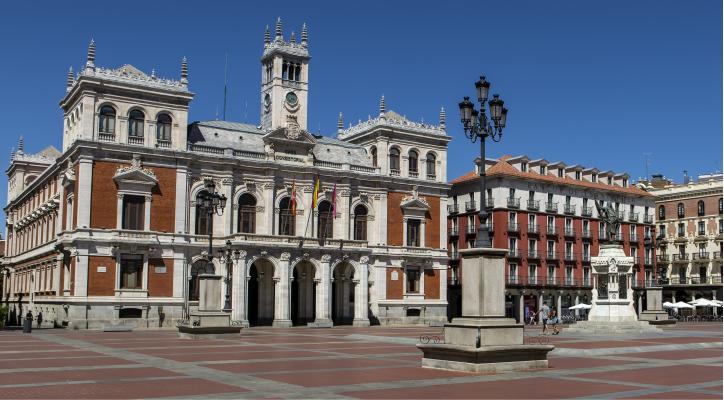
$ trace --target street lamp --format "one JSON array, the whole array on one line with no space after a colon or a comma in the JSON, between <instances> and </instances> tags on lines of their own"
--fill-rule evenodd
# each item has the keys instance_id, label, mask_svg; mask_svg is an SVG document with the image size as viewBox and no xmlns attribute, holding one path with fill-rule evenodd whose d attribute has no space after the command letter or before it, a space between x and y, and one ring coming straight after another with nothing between
<instances>
[{"instance_id":1,"label":"street lamp","mask_svg":"<svg viewBox=\"0 0 724 400\"><path fill-rule=\"evenodd\" d=\"M480 163L479 172L481 189L479 218L480 222L475 243L476 248L490 248L492 245L487 224L485 166L485 140L489 137L495 142L499 142L502 138L502 132L506 125L508 111L504 106L504 102L497 93L488 101L490 83L481 75L479 80L475 83L476 93L479 105L479 110L475 110L475 105L467 96L459 103L460 115L466 137L474 143L480 139ZM490 115L490 121L486 113L486 101Z\"/></svg>"},{"instance_id":2,"label":"street lamp","mask_svg":"<svg viewBox=\"0 0 724 400\"><path fill-rule=\"evenodd\" d=\"M232 257L238 259L240 255L240 250L232 250L232 244L230 240L226 240L226 248L218 250L219 254L219 260L223 259L226 265L226 274L225 281L226 285L225 296L225 301L224 310L231 310L231 297L232 275Z\"/></svg>"},{"instance_id":3,"label":"street lamp","mask_svg":"<svg viewBox=\"0 0 724 400\"><path fill-rule=\"evenodd\" d=\"M226 196L217 192L215 188L215 184L212 178L204 178L204 184L205 190L200 192L198 196L200 202L199 207L201 212L207 212L207 233L209 237L209 241L207 257L207 273L212 273L215 269L212 262L213 256L213 247L212 249L213 238L212 219L214 215L222 216L227 200Z\"/></svg>"}]
</instances>

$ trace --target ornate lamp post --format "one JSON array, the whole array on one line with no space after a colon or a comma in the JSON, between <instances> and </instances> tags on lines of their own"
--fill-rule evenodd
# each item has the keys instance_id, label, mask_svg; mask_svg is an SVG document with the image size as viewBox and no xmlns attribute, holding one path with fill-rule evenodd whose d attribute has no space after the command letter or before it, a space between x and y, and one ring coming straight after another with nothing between
<instances>
[{"instance_id":1,"label":"ornate lamp post","mask_svg":"<svg viewBox=\"0 0 724 400\"><path fill-rule=\"evenodd\" d=\"M213 273L215 269L212 262L213 256L213 249L212 245L213 241L213 236L212 219L215 214L221 216L225 207L227 199L225 195L220 194L216 191L213 179L209 178L205 178L204 183L205 191L203 191L199 194L200 206L200 211L207 212L207 231L209 238L209 243L207 257L208 265L207 263L206 273Z\"/></svg>"},{"instance_id":2,"label":"ornate lamp post","mask_svg":"<svg viewBox=\"0 0 724 400\"><path fill-rule=\"evenodd\" d=\"M232 307L231 302L231 296L232 274L232 257L238 259L240 255L240 250L232 250L232 244L230 240L226 240L226 248L219 250L219 260L224 259L226 266L226 274L225 281L226 285L225 296L224 311L230 311Z\"/></svg>"},{"instance_id":3,"label":"ornate lamp post","mask_svg":"<svg viewBox=\"0 0 724 400\"><path fill-rule=\"evenodd\" d=\"M480 76L480 80L475 83L476 92L480 110L475 110L475 104L466 96L459 104L461 120L466 137L474 143L480 139L480 166L479 170L481 190L479 218L480 222L474 247L481 248L488 248L492 247L487 220L486 198L485 141L489 137L495 142L499 142L502 138L502 132L506 124L508 110L503 107L504 103L498 94L494 94L492 99L488 101L490 83L486 81L484 76ZM490 121L486 113L486 102L487 102L490 115Z\"/></svg>"}]
</instances>

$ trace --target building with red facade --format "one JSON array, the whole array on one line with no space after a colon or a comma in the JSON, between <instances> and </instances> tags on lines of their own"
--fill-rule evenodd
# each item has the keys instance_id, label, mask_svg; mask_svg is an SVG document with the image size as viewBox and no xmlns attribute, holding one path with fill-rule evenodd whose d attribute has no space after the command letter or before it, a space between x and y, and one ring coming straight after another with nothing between
<instances>
[{"instance_id":1,"label":"building with red facade","mask_svg":"<svg viewBox=\"0 0 724 400\"><path fill-rule=\"evenodd\" d=\"M518 318L539 309L544 302L566 315L567 308L581 302L590 303L593 280L590 263L591 257L598 254L599 244L608 242L595 205L596 201L612 202L623 220L616 239L623 243L624 251L635 259L634 274L635 302L640 313L643 303L643 288L655 279L655 264L653 231L654 215L654 198L650 193L630 184L628 174L560 162L549 162L544 159L531 159L526 156L504 156L498 159L485 159L487 193L486 204L489 213L488 222L494 247L509 249L506 259L506 312L508 316ZM459 251L473 246L479 223L480 197L479 158L475 170L453 180L448 203L448 231L450 260L448 297L450 317L459 316L461 308L460 284L464 278Z\"/></svg>"}]
</instances>

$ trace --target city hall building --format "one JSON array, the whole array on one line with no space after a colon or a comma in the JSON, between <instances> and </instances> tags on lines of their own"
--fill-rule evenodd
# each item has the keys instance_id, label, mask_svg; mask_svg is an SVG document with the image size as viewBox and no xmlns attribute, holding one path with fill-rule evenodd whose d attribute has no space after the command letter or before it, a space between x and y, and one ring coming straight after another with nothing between
<instances>
[{"instance_id":1,"label":"city hall building","mask_svg":"<svg viewBox=\"0 0 724 400\"><path fill-rule=\"evenodd\" d=\"M183 59L179 80L161 78L126 65L114 69L97 66L95 43L90 43L86 63L77 74L68 72L66 93L62 100L62 152L50 147L33 154L21 143L8 168L7 243L2 301L17 315L42 312L44 321L76 328L97 328L106 324L132 321L139 327L172 326L198 307L198 274L206 271L210 229L213 234L213 261L215 273L222 276L222 296L230 292L230 310L234 323L284 325L349 323L354 325L445 322L447 301L447 203L446 162L448 141L443 110L438 125L414 122L386 108L383 96L375 117L344 129L341 113L335 138L310 133L307 128L309 57L307 28L303 27L298 43L293 34L285 40L279 20L275 32L266 31L261 61L260 122L251 124L217 120L188 122L188 110L192 100L187 63ZM222 194L229 200L210 217L201 200L209 192ZM312 200L317 179L320 183L314 209Z\"/></svg>"}]
</instances>

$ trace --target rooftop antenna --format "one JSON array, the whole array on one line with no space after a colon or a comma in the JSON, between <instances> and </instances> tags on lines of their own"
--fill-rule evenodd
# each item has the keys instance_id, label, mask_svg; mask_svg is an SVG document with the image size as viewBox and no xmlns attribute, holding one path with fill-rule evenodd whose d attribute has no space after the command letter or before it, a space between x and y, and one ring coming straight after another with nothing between
<instances>
[{"instance_id":1,"label":"rooftop antenna","mask_svg":"<svg viewBox=\"0 0 724 400\"><path fill-rule=\"evenodd\" d=\"M223 106L223 110L222 117L225 122L226 120L227 97L227 81L228 59L228 54L229 53L225 52L225 60L224 81L224 93Z\"/></svg>"},{"instance_id":2,"label":"rooftop antenna","mask_svg":"<svg viewBox=\"0 0 724 400\"><path fill-rule=\"evenodd\" d=\"M244 105L244 122L247 121L247 114L248 106L248 102L245 98Z\"/></svg>"},{"instance_id":3,"label":"rooftop antenna","mask_svg":"<svg viewBox=\"0 0 724 400\"><path fill-rule=\"evenodd\" d=\"M645 171L646 175L644 179L649 180L649 173L650 159L651 153L645 152L643 155L645 159Z\"/></svg>"}]
</instances>

